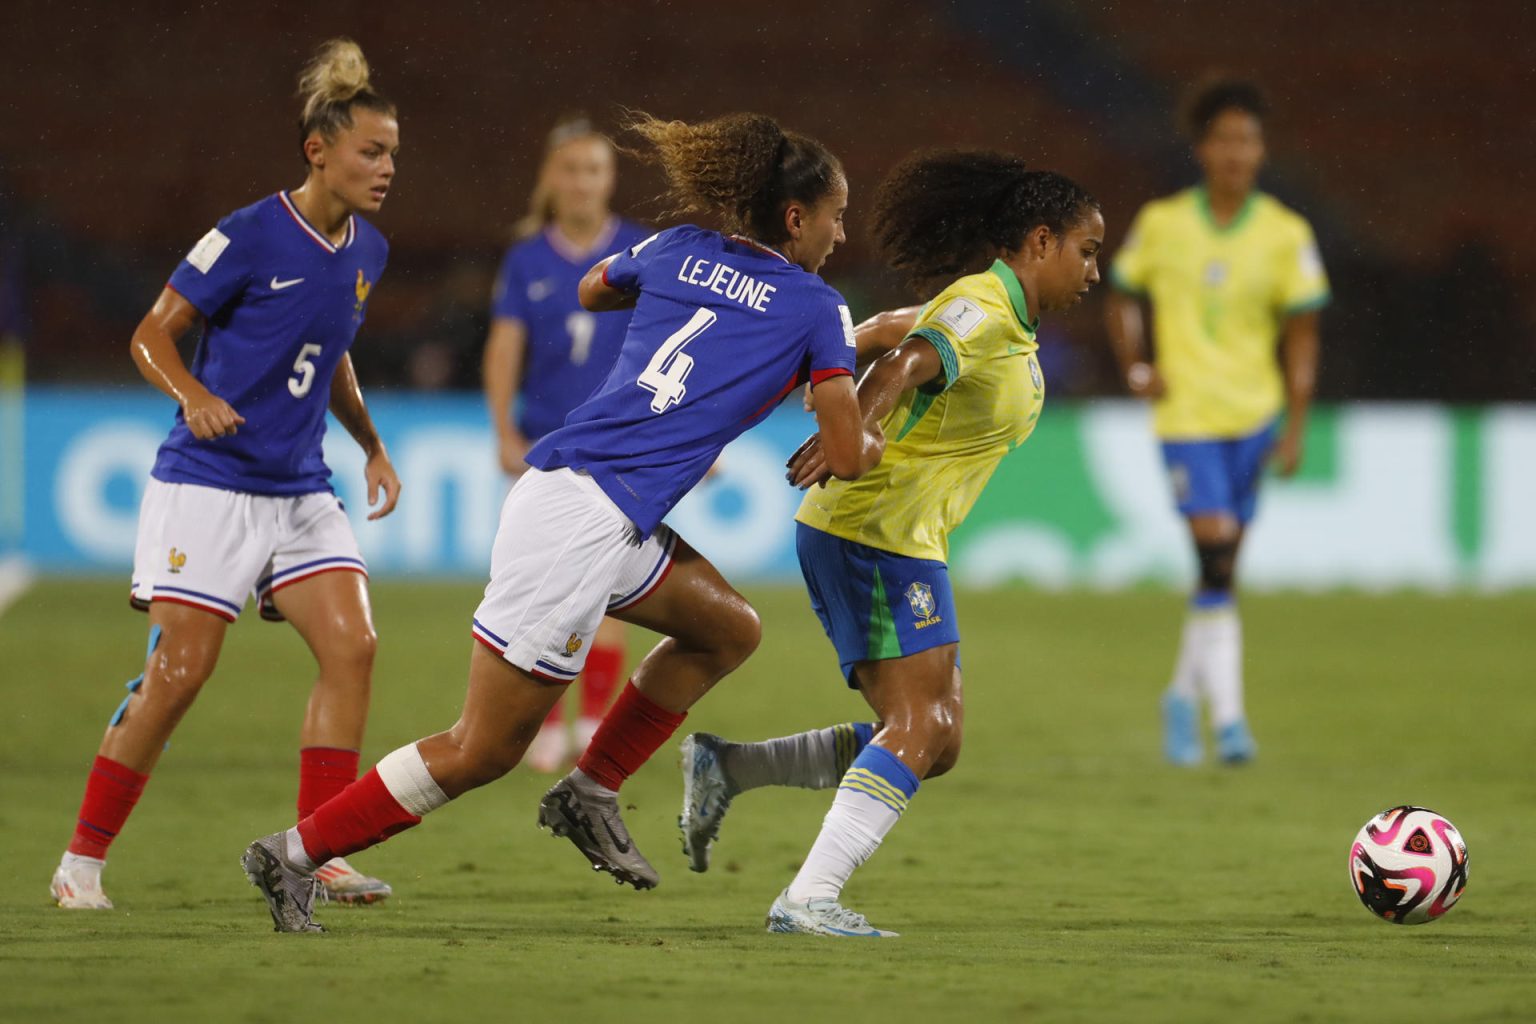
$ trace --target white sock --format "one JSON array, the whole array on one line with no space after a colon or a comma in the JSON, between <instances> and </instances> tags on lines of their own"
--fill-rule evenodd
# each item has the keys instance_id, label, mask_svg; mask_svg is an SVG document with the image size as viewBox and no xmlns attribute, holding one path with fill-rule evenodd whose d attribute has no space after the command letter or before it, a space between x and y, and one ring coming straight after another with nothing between
<instances>
[{"instance_id":1,"label":"white sock","mask_svg":"<svg viewBox=\"0 0 1536 1024\"><path fill-rule=\"evenodd\" d=\"M1241 624L1236 608L1230 606L1199 613L1202 618L1201 672L1210 706L1212 726L1217 730L1244 718Z\"/></svg>"},{"instance_id":2,"label":"white sock","mask_svg":"<svg viewBox=\"0 0 1536 1024\"><path fill-rule=\"evenodd\" d=\"M1191 701L1198 701L1201 691L1201 683L1199 671L1201 660L1201 618L1204 613L1192 611L1185 617L1177 660L1167 691L1170 695Z\"/></svg>"},{"instance_id":3,"label":"white sock","mask_svg":"<svg viewBox=\"0 0 1536 1024\"><path fill-rule=\"evenodd\" d=\"M769 785L790 786L819 790L836 786L864 745L860 740L860 728L866 737L873 732L869 727L847 723L754 743L729 743L722 752L722 765L728 778L739 792Z\"/></svg>"},{"instance_id":4,"label":"white sock","mask_svg":"<svg viewBox=\"0 0 1536 1024\"><path fill-rule=\"evenodd\" d=\"M787 889L790 900L798 902L819 898L837 899L853 872L873 855L885 836L900 818L900 814L885 803L850 789L839 789L818 836L799 871Z\"/></svg>"},{"instance_id":5,"label":"white sock","mask_svg":"<svg viewBox=\"0 0 1536 1024\"><path fill-rule=\"evenodd\" d=\"M99 875L105 864L105 860L76 854L66 851L61 858L60 867L66 869L81 871L92 872Z\"/></svg>"},{"instance_id":6,"label":"white sock","mask_svg":"<svg viewBox=\"0 0 1536 1024\"><path fill-rule=\"evenodd\" d=\"M312 874L319 866L309 855L305 849L303 842L296 825L285 832L285 859L293 866L306 873Z\"/></svg>"}]
</instances>

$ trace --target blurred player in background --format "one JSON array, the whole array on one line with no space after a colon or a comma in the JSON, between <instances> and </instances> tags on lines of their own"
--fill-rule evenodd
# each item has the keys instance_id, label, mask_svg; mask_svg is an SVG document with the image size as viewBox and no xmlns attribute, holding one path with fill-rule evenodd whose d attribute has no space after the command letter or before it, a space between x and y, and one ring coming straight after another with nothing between
<instances>
[{"instance_id":1,"label":"blurred player in background","mask_svg":"<svg viewBox=\"0 0 1536 1024\"><path fill-rule=\"evenodd\" d=\"M131 603L149 613L150 633L145 668L109 725L88 779L75 833L52 880L51 894L63 908L110 909L99 879L106 857L174 729L214 670L227 627L254 593L265 616L292 622L320 666L300 735L299 817L304 817L356 778L368 704L375 643L364 564L342 505L330 489L322 452L326 410L333 412L365 452L370 505L384 499L370 519L390 514L401 485L367 412L348 352L386 262L388 245L359 215L379 210L393 179L398 130L394 105L371 87L367 63L357 45L343 38L327 43L301 75L301 149L308 173L301 188L277 193L224 218L185 257L131 339L131 353L143 377L180 404L174 428L160 449L142 502L136 546ZM390 887L335 859L316 872L333 899L369 903L389 895ZM177 351L177 341L199 323L205 332L189 372Z\"/></svg>"},{"instance_id":2,"label":"blurred player in background","mask_svg":"<svg viewBox=\"0 0 1536 1024\"><path fill-rule=\"evenodd\" d=\"M952 769L959 757L963 716L958 623L946 565L949 533L963 521L1002 457L1029 438L1043 405L1044 384L1035 352L1039 313L1072 307L1098 279L1097 260L1105 226L1096 201L1057 173L1027 170L1021 160L991 152L934 152L910 158L893 170L875 198L874 230L889 264L919 284L944 280L991 260L987 270L953 280L914 317L897 312L867 323L872 342L902 323L903 343L874 363L857 388L864 423L885 433L888 448L877 468L853 482L829 480L819 440L813 437L790 459L790 481L809 490L797 515L797 549L814 610L836 649L844 677L868 702L879 722L845 724L758 743L730 743L710 734L696 733L683 741L684 807L679 823L693 870L707 870L710 848L733 796L768 784L839 790L800 872L769 908L768 931L846 937L893 937L839 903L842 888L900 818L920 783Z\"/></svg>"},{"instance_id":3,"label":"blurred player in background","mask_svg":"<svg viewBox=\"0 0 1536 1024\"><path fill-rule=\"evenodd\" d=\"M247 875L264 892L278 931L312 931L313 872L318 864L380 842L463 793L501 777L515 766L566 684L575 678L605 613L663 634L608 713L576 768L540 801L539 824L572 841L593 866L638 889L656 886L658 875L629 837L616 800L622 783L673 735L694 703L756 648L761 632L756 613L710 564L661 521L708 470L724 445L764 419L800 382L815 383L824 463L838 477L856 478L880 460L884 437L862 421L852 379L854 340L848 308L816 274L843 234L847 187L840 164L824 147L759 115L738 114L695 125L637 115L632 125L665 173L677 212L717 213L733 235L686 225L660 232L597 264L580 282L581 304L592 312L634 308L618 361L600 390L529 450L526 470L507 496L492 554L491 580L475 616L468 689L461 718L452 728L399 749L293 829L259 838L243 854Z\"/></svg>"},{"instance_id":4,"label":"blurred player in background","mask_svg":"<svg viewBox=\"0 0 1536 1024\"><path fill-rule=\"evenodd\" d=\"M1266 459L1285 477L1298 469L1317 366L1319 310L1329 301L1329 286L1310 226L1303 218L1255 187L1265 154L1266 99L1252 82L1212 79L1190 95L1186 123L1203 176L1201 185L1149 203L1139 212L1112 266L1108 329L1129 391L1153 404L1153 428L1160 441L1180 514L1186 519L1198 560L1198 586L1192 598L1171 682L1162 699L1165 755L1174 764L1195 765L1204 759L1199 704L1205 700L1222 762L1249 762L1256 752L1243 703L1241 628L1234 600L1235 567L1246 526L1254 515L1260 478ZM1153 310L1152 347L1144 325L1143 301ZM1286 412L1283 429L1276 431L1281 408Z\"/></svg>"},{"instance_id":5,"label":"blurred player in background","mask_svg":"<svg viewBox=\"0 0 1536 1024\"><path fill-rule=\"evenodd\" d=\"M644 226L614 216L609 206L616 183L614 145L584 117L568 117L553 127L527 217L516 227L519 240L506 252L493 297L492 324L484 355L483 384L503 470L515 478L527 469L525 458L532 443L562 425L568 413L592 395L616 361L629 321L629 310L594 313L581 307L577 292L581 278L600 258L638 243L650 233ZM626 634L620 621L605 618L592 642L581 678L580 709L574 727L574 750L557 703L527 750L525 761L534 770L552 773L585 749L623 676Z\"/></svg>"}]
</instances>

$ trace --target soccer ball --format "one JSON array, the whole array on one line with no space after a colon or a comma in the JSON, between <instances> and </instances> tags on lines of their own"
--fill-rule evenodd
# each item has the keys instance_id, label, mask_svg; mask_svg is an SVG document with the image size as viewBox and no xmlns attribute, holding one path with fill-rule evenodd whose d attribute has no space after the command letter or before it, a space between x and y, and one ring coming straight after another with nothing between
<instances>
[{"instance_id":1,"label":"soccer ball","mask_svg":"<svg viewBox=\"0 0 1536 1024\"><path fill-rule=\"evenodd\" d=\"M1445 914L1460 898L1467 884L1468 849L1458 830L1446 818L1427 808L1404 805L1387 809L1369 820L1356 836L1350 850L1349 865L1351 880L1363 905L1379 917L1396 924L1419 924L1434 920Z\"/></svg>"}]
</instances>

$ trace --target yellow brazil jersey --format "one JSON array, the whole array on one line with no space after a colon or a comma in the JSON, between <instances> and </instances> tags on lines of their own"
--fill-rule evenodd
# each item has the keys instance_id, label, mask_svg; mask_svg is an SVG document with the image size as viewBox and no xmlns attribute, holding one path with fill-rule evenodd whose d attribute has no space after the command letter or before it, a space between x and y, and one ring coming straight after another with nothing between
<instances>
[{"instance_id":1,"label":"yellow brazil jersey","mask_svg":"<svg viewBox=\"0 0 1536 1024\"><path fill-rule=\"evenodd\" d=\"M967 515L1001 458L1029 437L1042 407L1045 387L1036 355L1036 321L1029 319L1023 292L1015 273L999 260L986 272L958 279L924 307L910 336L923 336L939 351L943 376L922 388L907 390L881 424L887 443L881 463L857 481L834 480L809 490L797 515L798 521L824 532L889 552L919 558L947 561L948 535Z\"/></svg>"},{"instance_id":2,"label":"yellow brazil jersey","mask_svg":"<svg viewBox=\"0 0 1536 1024\"><path fill-rule=\"evenodd\" d=\"M1154 430L1165 439L1234 438L1252 433L1277 416L1283 404L1283 383L1276 350L1281 326L1287 316L1319 308L1328 302L1330 287L1307 220L1266 194L1255 192L1227 227L1216 227L1204 189L1194 188L1148 203L1138 214L1112 267L1111 282L1120 290L1147 298L1152 306L1156 366L1166 385L1166 395L1154 403Z\"/></svg>"}]
</instances>

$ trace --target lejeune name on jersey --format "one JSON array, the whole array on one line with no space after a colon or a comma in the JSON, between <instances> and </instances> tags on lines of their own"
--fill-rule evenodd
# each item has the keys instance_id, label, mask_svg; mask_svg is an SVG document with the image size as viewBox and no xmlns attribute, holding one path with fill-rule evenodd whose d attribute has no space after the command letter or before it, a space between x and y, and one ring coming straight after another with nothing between
<instances>
[{"instance_id":1,"label":"lejeune name on jersey","mask_svg":"<svg viewBox=\"0 0 1536 1024\"><path fill-rule=\"evenodd\" d=\"M765 312L777 288L741 272L725 264L690 255L684 259L677 276L679 282L700 287L760 312Z\"/></svg>"}]
</instances>

